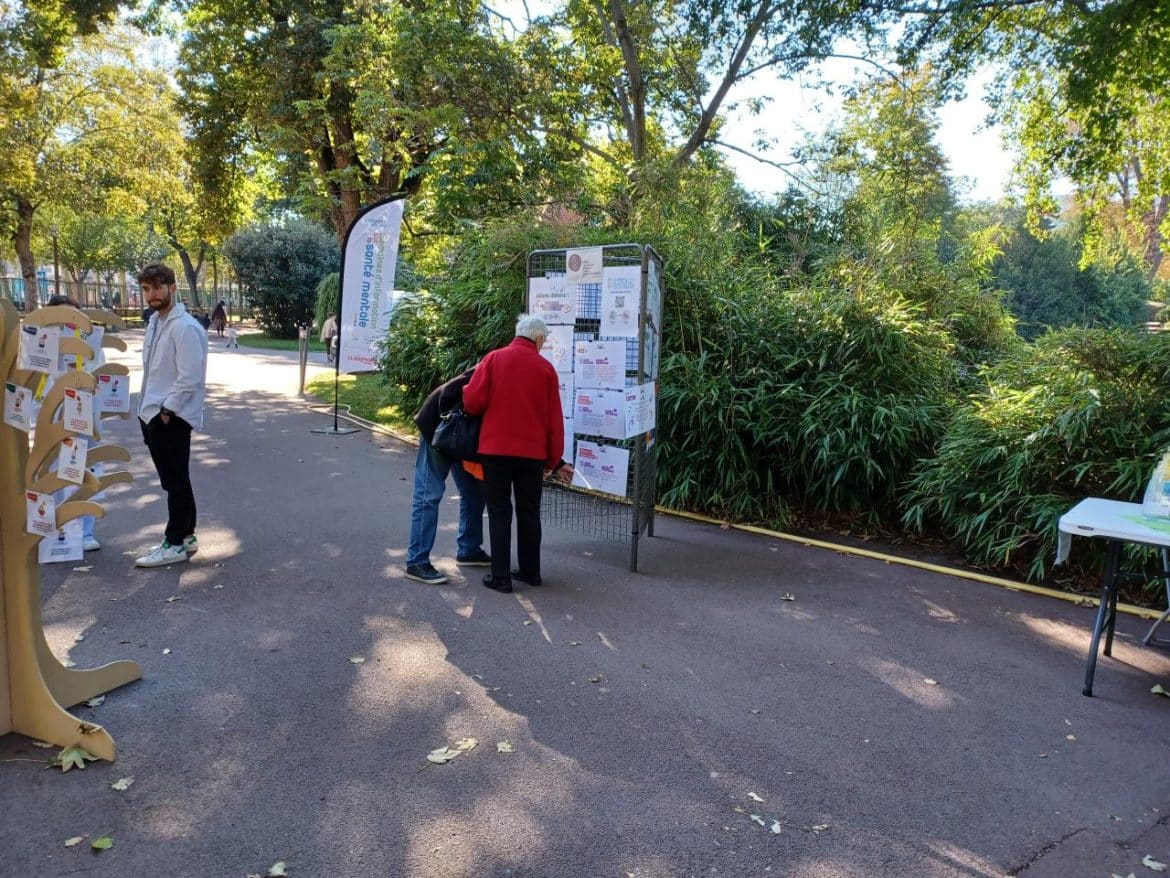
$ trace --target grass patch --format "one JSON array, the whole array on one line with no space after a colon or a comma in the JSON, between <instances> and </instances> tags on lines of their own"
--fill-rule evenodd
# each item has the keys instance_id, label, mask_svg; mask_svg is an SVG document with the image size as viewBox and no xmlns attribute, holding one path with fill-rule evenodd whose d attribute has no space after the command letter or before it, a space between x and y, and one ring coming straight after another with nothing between
<instances>
[{"instance_id":1,"label":"grass patch","mask_svg":"<svg viewBox=\"0 0 1170 878\"><path fill-rule=\"evenodd\" d=\"M413 433L416 429L410 414L403 414L398 407L390 402L390 390L378 373L356 375L341 375L338 388L339 409L344 412L347 406L353 415L405 433ZM333 403L334 375L330 373L307 381L306 391L329 405Z\"/></svg>"},{"instance_id":2,"label":"grass patch","mask_svg":"<svg viewBox=\"0 0 1170 878\"><path fill-rule=\"evenodd\" d=\"M290 351L299 351L299 341L295 339L286 339L276 338L260 333L239 334L238 340L240 344L256 348ZM315 352L325 352L325 346L323 342L309 338L309 350Z\"/></svg>"}]
</instances>

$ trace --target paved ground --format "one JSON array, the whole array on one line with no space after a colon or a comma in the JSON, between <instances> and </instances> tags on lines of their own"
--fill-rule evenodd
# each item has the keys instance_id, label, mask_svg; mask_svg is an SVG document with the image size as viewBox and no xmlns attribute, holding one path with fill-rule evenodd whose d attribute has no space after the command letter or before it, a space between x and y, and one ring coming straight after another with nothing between
<instances>
[{"instance_id":1,"label":"paved ground","mask_svg":"<svg viewBox=\"0 0 1170 878\"><path fill-rule=\"evenodd\" d=\"M1170 685L1170 655L1134 645L1146 623L1122 617L1115 659L1101 663L1093 700L1079 694L1092 611L970 582L663 516L641 551L641 573L628 573L626 547L547 529L543 587L499 596L453 564L455 499L448 497L435 560L451 584L431 588L402 579L414 448L364 433L338 439L308 432L326 421L296 400L293 360L278 352L224 352L215 344L206 430L193 451L202 551L191 565L152 571L133 570L131 558L159 539L165 504L132 423L112 430L134 451L135 486L113 493L89 571L59 565L43 570L44 619L53 649L84 667L125 656L141 661L145 677L77 715L105 724L119 743L119 760L64 774L42 768L47 752L14 735L0 740L0 875L27 878L79 875L244 878L285 860L293 877L660 878L684 876L1109 878L1110 873L1148 875L1144 855L1170 863L1170 700L1148 694L1155 681ZM470 736L480 745L446 766L426 765L427 752ZM95 855L87 838L112 834L113 849ZM127 775L136 781L123 793L108 785Z\"/></svg>"}]
</instances>

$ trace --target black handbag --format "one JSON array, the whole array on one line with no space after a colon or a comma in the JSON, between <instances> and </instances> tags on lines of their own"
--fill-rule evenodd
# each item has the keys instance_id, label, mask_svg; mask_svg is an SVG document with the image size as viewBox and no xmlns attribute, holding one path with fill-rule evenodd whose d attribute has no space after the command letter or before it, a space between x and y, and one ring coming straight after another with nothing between
<instances>
[{"instance_id":1,"label":"black handbag","mask_svg":"<svg viewBox=\"0 0 1170 878\"><path fill-rule=\"evenodd\" d=\"M440 421L434 433L432 447L448 458L454 460L478 460L477 455L481 424L481 417L467 414L460 403L440 417Z\"/></svg>"}]
</instances>

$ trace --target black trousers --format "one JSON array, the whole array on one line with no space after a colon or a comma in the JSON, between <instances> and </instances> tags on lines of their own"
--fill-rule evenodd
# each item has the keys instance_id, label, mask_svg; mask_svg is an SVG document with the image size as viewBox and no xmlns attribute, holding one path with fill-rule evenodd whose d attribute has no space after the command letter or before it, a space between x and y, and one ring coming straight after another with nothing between
<instances>
[{"instance_id":1,"label":"black trousers","mask_svg":"<svg viewBox=\"0 0 1170 878\"><path fill-rule=\"evenodd\" d=\"M168 519L165 534L166 541L172 545L182 545L184 539L195 532L196 522L196 505L189 475L189 463L192 428L188 423L174 415L170 415L169 422L164 424L160 415L155 415L148 424L140 420L144 440L149 450L163 489L167 493Z\"/></svg>"},{"instance_id":2,"label":"black trousers","mask_svg":"<svg viewBox=\"0 0 1170 878\"><path fill-rule=\"evenodd\" d=\"M541 532L540 511L544 461L525 458L483 455L485 505L488 513L493 578L511 580L511 555L512 501L514 496L517 537L517 568L527 579L540 577L540 554Z\"/></svg>"}]
</instances>

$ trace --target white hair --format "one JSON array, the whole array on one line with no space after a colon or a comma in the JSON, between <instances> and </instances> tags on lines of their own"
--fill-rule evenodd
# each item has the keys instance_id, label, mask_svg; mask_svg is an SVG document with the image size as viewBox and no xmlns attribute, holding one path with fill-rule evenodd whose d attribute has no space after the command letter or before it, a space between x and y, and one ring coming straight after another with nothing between
<instances>
[{"instance_id":1,"label":"white hair","mask_svg":"<svg viewBox=\"0 0 1170 878\"><path fill-rule=\"evenodd\" d=\"M539 338L547 338L549 334L548 326L542 318L534 315L525 314L519 316L516 326L515 335L524 337L529 339L535 341Z\"/></svg>"}]
</instances>

